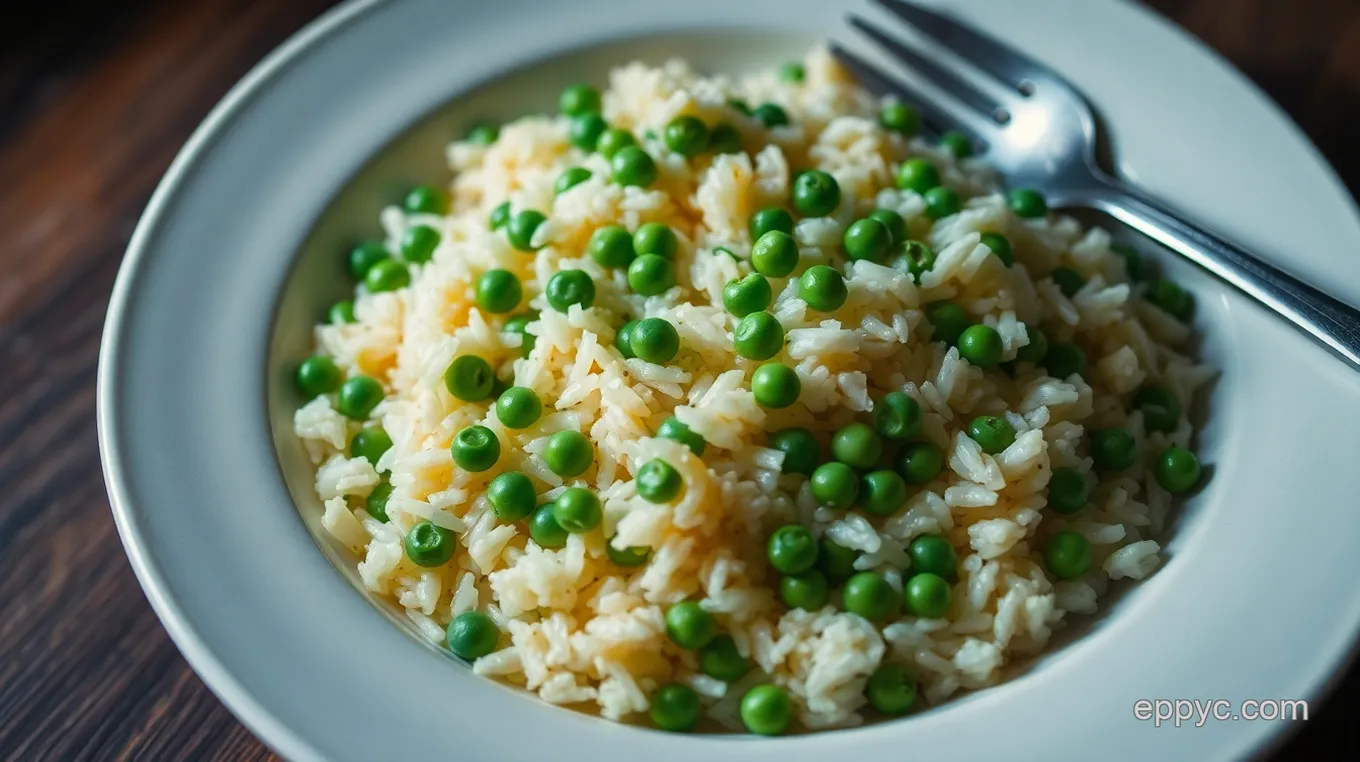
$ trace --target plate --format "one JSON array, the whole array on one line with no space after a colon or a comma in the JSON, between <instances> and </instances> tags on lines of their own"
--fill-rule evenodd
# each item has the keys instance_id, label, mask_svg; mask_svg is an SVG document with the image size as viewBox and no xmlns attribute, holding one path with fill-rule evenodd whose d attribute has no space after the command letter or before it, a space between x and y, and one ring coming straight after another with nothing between
<instances>
[{"instance_id":1,"label":"plate","mask_svg":"<svg viewBox=\"0 0 1360 762\"><path fill-rule=\"evenodd\" d=\"M782 762L902 754L1085 760L1098 748L1140 758L1232 759L1258 751L1290 723L1211 721L1192 731L1135 719L1139 699L1319 699L1347 658L1360 625L1360 590L1338 568L1359 535L1359 428L1345 425L1339 412L1360 408L1359 377L1259 307L1181 262L1161 261L1198 296L1206 359L1222 367L1201 445L1214 478L1175 521L1162 570L1128 592L1081 637L1010 682L901 721L789 739L675 735L611 723L555 707L482 678L407 635L354 588L314 539L309 522L315 507L281 401L292 359L305 351L310 323L332 297L340 243L365 233L398 183L438 178L442 143L477 111L511 117L581 76L598 80L611 63L684 55L706 70L767 66L827 34L855 43L842 18L859 0L514 1L474 4L427 0L372 0L347 3L312 24L271 55L223 100L176 158L136 230L114 291L100 356L98 410L101 451L115 517L131 562L155 610L192 666L236 715L273 748L292 760L617 758L738 760L775 743ZM1360 218L1340 183L1294 126L1229 66L1147 11L1111 0L955 1L949 7L1072 76L1110 122L1121 171L1232 238L1351 303L1360 302Z\"/></svg>"}]
</instances>

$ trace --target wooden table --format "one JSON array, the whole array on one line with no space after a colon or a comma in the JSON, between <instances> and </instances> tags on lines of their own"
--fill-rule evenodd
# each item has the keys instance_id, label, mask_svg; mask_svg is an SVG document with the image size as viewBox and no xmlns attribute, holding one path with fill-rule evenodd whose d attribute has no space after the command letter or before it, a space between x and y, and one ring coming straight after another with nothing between
<instances>
[{"instance_id":1,"label":"wooden table","mask_svg":"<svg viewBox=\"0 0 1360 762\"><path fill-rule=\"evenodd\" d=\"M0 14L0 255L0 548L0 759L262 759L274 757L219 704L178 654L140 592L115 533L100 472L94 421L95 362L108 295L128 237L157 180L187 136L231 85L275 45L331 4L326 0L165 0L12 0ZM1360 3L1348 0L1153 0L1152 5L1207 41L1261 85L1303 126L1356 192L1360 182ZM1278 757L1322 759L1360 756L1360 734L1350 712L1360 699L1360 670L1353 670Z\"/></svg>"}]
</instances>

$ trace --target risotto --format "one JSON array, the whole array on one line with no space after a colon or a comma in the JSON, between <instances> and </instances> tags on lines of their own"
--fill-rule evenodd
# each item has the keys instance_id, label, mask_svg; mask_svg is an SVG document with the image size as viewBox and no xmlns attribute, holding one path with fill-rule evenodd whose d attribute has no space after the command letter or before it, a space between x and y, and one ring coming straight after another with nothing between
<instances>
[{"instance_id":1,"label":"risotto","mask_svg":"<svg viewBox=\"0 0 1360 762\"><path fill-rule=\"evenodd\" d=\"M1010 662L1042 652L1055 631L1096 610L1111 581L1151 575L1173 495L1197 488L1201 476L1187 413L1212 371L1187 356L1193 298L1110 234L1048 211L1041 193L1001 187L960 134L926 141L911 107L867 94L821 49L775 70L734 78L700 75L682 61L617 68L603 91L581 84L562 93L559 114L478 127L448 148L449 188L419 187L379 216L387 238L356 246L347 263L359 285L315 330L316 354L299 365L295 430L313 461L325 529L352 554L364 586L404 610L418 631L486 675L529 690L547 701L672 731L728 728L766 734L857 725L873 717L902 715L1005 679Z\"/></svg>"}]
</instances>

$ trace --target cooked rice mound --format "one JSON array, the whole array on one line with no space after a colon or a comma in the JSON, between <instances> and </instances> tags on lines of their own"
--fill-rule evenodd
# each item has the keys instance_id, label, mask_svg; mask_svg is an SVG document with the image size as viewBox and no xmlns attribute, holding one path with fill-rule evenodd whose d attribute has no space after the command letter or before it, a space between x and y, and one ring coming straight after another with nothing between
<instances>
[{"instance_id":1,"label":"cooked rice mound","mask_svg":"<svg viewBox=\"0 0 1360 762\"><path fill-rule=\"evenodd\" d=\"M450 146L452 212L447 217L385 209L380 216L392 252L409 225L432 225L443 235L430 263L412 265L409 288L355 295L355 323L316 326L317 351L333 358L343 373L378 378L387 392L367 423L382 425L394 443L376 465L348 455L348 441L363 424L338 413L333 395L321 395L296 411L295 430L314 462L325 527L354 557L364 586L400 607L428 640L442 644L450 618L472 609L487 613L502 631L498 650L473 662L474 671L616 720L642 721L656 687L678 681L698 691L712 727L742 728L737 706L748 687L773 681L793 698L796 725L805 729L853 726L869 717L864 682L883 663L901 664L915 676L924 705L1004 680L1008 663L1040 652L1073 615L1092 614L1113 580L1144 578L1155 570L1171 498L1152 477L1152 458L1170 444L1188 447L1193 430L1183 411L1171 432L1148 432L1129 396L1146 383L1171 389L1184 412L1213 372L1186 357L1190 328L1145 301L1106 232L1059 215L1024 220L1012 213L986 165L879 126L880 100L859 88L822 49L812 51L801 83L782 82L771 70L737 78L701 76L680 60L655 68L633 63L612 71L602 106L608 123L630 130L658 165L658 180L646 189L613 183L608 162L569 143L567 116L529 116L504 125L492 145L457 142ZM803 475L781 473L782 452L767 446L767 432L805 426L825 445L840 426L869 418L875 399L898 390L920 402L923 438L944 449L945 470L887 518L817 506ZM877 571L900 591L912 538L934 532L951 541L959 560L949 613L935 620L901 614L876 625L844 610L837 592L821 611L788 610L764 549L772 529L794 522L859 553L855 568ZM750 272L748 220L759 208L788 205L794 171L824 169L838 180L843 200L832 216L797 221L800 264L791 278L773 278L775 315L788 338L776 360L795 368L803 388L795 405L777 410L760 406L749 387L756 363L735 354L734 317L722 307L723 285ZM605 503L603 525L549 551L530 541L526 522L499 523L484 494L490 480L509 469L528 473L546 504L571 485L591 487ZM1026 362L980 370L932 335L923 306L948 298L1000 334L1007 362L1030 341L1026 326L1041 326L1049 341L1073 341L1087 354L1086 371L1059 380ZM652 298L631 294L623 271L603 268L582 252L593 231L606 224L635 229L656 220L679 234L675 288ZM840 245L846 226L876 208L894 209L939 256L919 280L889 265L846 261ZM485 357L503 380L533 389L545 403L543 416L527 430L508 430L486 402L462 403L447 392L443 375L455 355ZM732 685L701 674L695 655L667 639L663 612L683 600L698 601L755 667ZM1092 472L1088 431L1109 426L1127 429L1137 444L1133 468L1095 476L1089 505L1069 516L1046 509L1049 474L1057 466ZM509 316L479 312L473 295L477 276L493 267L511 270L523 281L535 348L521 358L521 335L499 330ZM684 159L654 137L682 113L739 126L745 152ZM921 195L894 187L895 167L913 155L927 157L964 201L962 212L931 222ZM679 330L682 351L666 366L623 357L614 341L625 320L664 317ZM541 458L547 436L564 429L584 432L595 447L593 466L566 485ZM850 297L833 313L814 312L799 298L797 274L820 262L842 268ZM1045 570L1043 543L1058 530L1074 530L1090 543L1093 563L1081 577L1058 582ZM456 555L439 569L416 566L403 553L403 536L424 519L458 534ZM455 467L449 449L456 432L477 423L501 439L501 459L488 471L474 474ZM589 273L598 288L593 307L557 312L541 294L552 274L573 267ZM486 220L507 199L513 211L535 208L547 215L531 255L517 251ZM654 457L666 460L682 474L686 488L678 500L661 505L640 499L633 474ZM1003 415L1018 433L1012 445L991 456L967 435L968 422L978 415ZM768 129L728 104L731 98L782 105L791 124ZM672 414L708 442L702 457L654 432ZM393 489L384 523L364 512L364 499L386 472ZM652 552L644 565L622 568L606 556L607 537L619 548L645 546ZM986 231L1007 235L1016 254L1009 268L979 240ZM1086 283L1069 298L1048 276L1059 265L1079 271ZM554 180L574 165L591 169L592 177L555 197Z\"/></svg>"}]
</instances>

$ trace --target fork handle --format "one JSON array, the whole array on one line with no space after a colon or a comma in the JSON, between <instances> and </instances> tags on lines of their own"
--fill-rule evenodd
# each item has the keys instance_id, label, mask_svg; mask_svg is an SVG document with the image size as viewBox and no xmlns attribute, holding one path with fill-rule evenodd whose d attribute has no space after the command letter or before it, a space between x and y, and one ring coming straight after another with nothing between
<instances>
[{"instance_id":1,"label":"fork handle","mask_svg":"<svg viewBox=\"0 0 1360 762\"><path fill-rule=\"evenodd\" d=\"M1076 204L1103 211L1183 256L1236 287L1288 320L1356 369L1360 371L1360 310L1348 305L1183 219L1161 203L1137 189L1110 179Z\"/></svg>"}]
</instances>

